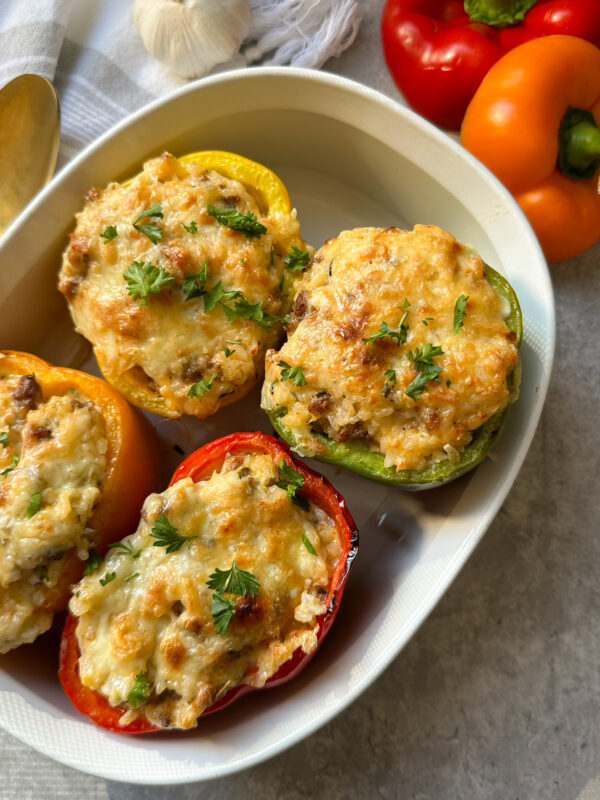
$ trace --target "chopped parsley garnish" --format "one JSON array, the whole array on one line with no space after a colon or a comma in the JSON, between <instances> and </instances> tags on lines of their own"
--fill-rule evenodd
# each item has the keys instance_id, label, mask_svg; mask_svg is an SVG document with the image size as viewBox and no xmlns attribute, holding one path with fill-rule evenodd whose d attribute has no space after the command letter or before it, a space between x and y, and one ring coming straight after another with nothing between
<instances>
[{"instance_id":1,"label":"chopped parsley garnish","mask_svg":"<svg viewBox=\"0 0 600 800\"><path fill-rule=\"evenodd\" d=\"M214 375L207 379L203 379L193 384L190 388L188 392L188 397L201 397L209 391L214 381L216 376Z\"/></svg>"},{"instance_id":2,"label":"chopped parsley garnish","mask_svg":"<svg viewBox=\"0 0 600 800\"><path fill-rule=\"evenodd\" d=\"M304 479L301 473L291 466L289 466L282 458L278 465L278 479L275 485L286 491L288 498L294 498L297 489L301 489L304 484Z\"/></svg>"},{"instance_id":3,"label":"chopped parsley garnish","mask_svg":"<svg viewBox=\"0 0 600 800\"><path fill-rule=\"evenodd\" d=\"M302 271L307 265L310 258L310 255L308 251L303 251L295 245L292 246L286 257L284 258L283 263L288 270L294 272Z\"/></svg>"},{"instance_id":4,"label":"chopped parsley garnish","mask_svg":"<svg viewBox=\"0 0 600 800\"><path fill-rule=\"evenodd\" d=\"M232 600L225 598L220 592L213 592L210 610L214 624L221 637L225 636L228 627L235 613L235 604Z\"/></svg>"},{"instance_id":5,"label":"chopped parsley garnish","mask_svg":"<svg viewBox=\"0 0 600 800\"><path fill-rule=\"evenodd\" d=\"M118 233L117 226L113 225L109 225L100 235L102 239L104 239L105 244L111 241L117 237Z\"/></svg>"},{"instance_id":6,"label":"chopped parsley garnish","mask_svg":"<svg viewBox=\"0 0 600 800\"><path fill-rule=\"evenodd\" d=\"M316 556L318 554L317 553L314 547L306 535L303 532L302 537L302 541L309 553Z\"/></svg>"},{"instance_id":7,"label":"chopped parsley garnish","mask_svg":"<svg viewBox=\"0 0 600 800\"><path fill-rule=\"evenodd\" d=\"M466 307L469 297L461 294L457 299L455 304L453 317L454 335L458 334L461 327L463 327L464 319L466 312Z\"/></svg>"},{"instance_id":8,"label":"chopped parsley garnish","mask_svg":"<svg viewBox=\"0 0 600 800\"><path fill-rule=\"evenodd\" d=\"M236 351L225 346L224 351L226 358L229 358L232 354L236 352ZM232 345L241 346L243 342L236 340L226 340L226 345Z\"/></svg>"},{"instance_id":9,"label":"chopped parsley garnish","mask_svg":"<svg viewBox=\"0 0 600 800\"><path fill-rule=\"evenodd\" d=\"M127 700L130 705L135 709L147 699L149 691L149 683L144 673L141 670L136 676L133 686L128 695Z\"/></svg>"},{"instance_id":10,"label":"chopped parsley garnish","mask_svg":"<svg viewBox=\"0 0 600 800\"><path fill-rule=\"evenodd\" d=\"M242 296L242 293L236 290L227 291L223 288L221 280L217 284L207 291L203 291L204 299L204 311L207 313L213 310L214 308L222 299L229 300Z\"/></svg>"},{"instance_id":11,"label":"chopped parsley garnish","mask_svg":"<svg viewBox=\"0 0 600 800\"><path fill-rule=\"evenodd\" d=\"M43 581L49 581L49 575L47 571L42 565L35 566L35 570Z\"/></svg>"},{"instance_id":12,"label":"chopped parsley garnish","mask_svg":"<svg viewBox=\"0 0 600 800\"><path fill-rule=\"evenodd\" d=\"M130 542L126 542L122 541L124 542L119 542L110 544L109 548L114 550L120 555L125 555L130 556L134 559L137 559L141 555L142 549L136 550Z\"/></svg>"},{"instance_id":13,"label":"chopped parsley garnish","mask_svg":"<svg viewBox=\"0 0 600 800\"><path fill-rule=\"evenodd\" d=\"M27 517L31 518L41 509L42 492L37 492L31 496L28 506L27 511Z\"/></svg>"},{"instance_id":14,"label":"chopped parsley garnish","mask_svg":"<svg viewBox=\"0 0 600 800\"><path fill-rule=\"evenodd\" d=\"M230 570L221 570L216 568L207 581L207 586L213 590L212 601L210 609L215 626L221 636L225 636L226 631L235 613L235 603L224 596L224 593L235 594L241 596L249 594L253 597L258 591L260 585L252 573L238 568L233 560Z\"/></svg>"},{"instance_id":15,"label":"chopped parsley garnish","mask_svg":"<svg viewBox=\"0 0 600 800\"><path fill-rule=\"evenodd\" d=\"M163 288L173 283L173 277L163 268L150 263L133 261L126 270L124 274L124 278L128 285L128 293L135 300L139 300L140 305L147 305L147 298L149 294L157 294L161 292Z\"/></svg>"},{"instance_id":16,"label":"chopped parsley garnish","mask_svg":"<svg viewBox=\"0 0 600 800\"><path fill-rule=\"evenodd\" d=\"M259 222L253 213L244 214L236 209L227 207L220 207L209 204L207 207L207 213L215 218L218 223L240 232L244 234L247 238L257 238L266 233L268 229Z\"/></svg>"},{"instance_id":17,"label":"chopped parsley garnish","mask_svg":"<svg viewBox=\"0 0 600 800\"><path fill-rule=\"evenodd\" d=\"M272 316L263 311L263 302L262 300L255 304L251 304L244 296L241 292L236 293L239 297L232 308L223 304L222 305L230 324L240 317L254 321L267 331L270 331L274 323L289 321L289 315L282 317Z\"/></svg>"},{"instance_id":18,"label":"chopped parsley garnish","mask_svg":"<svg viewBox=\"0 0 600 800\"><path fill-rule=\"evenodd\" d=\"M104 586L116 579L116 572L108 572L106 573L105 573L104 577L99 579L102 586Z\"/></svg>"},{"instance_id":19,"label":"chopped parsley garnish","mask_svg":"<svg viewBox=\"0 0 600 800\"><path fill-rule=\"evenodd\" d=\"M136 571L130 575L125 579L125 582L129 582L131 581L137 577L139 577L140 573Z\"/></svg>"},{"instance_id":20,"label":"chopped parsley garnish","mask_svg":"<svg viewBox=\"0 0 600 800\"><path fill-rule=\"evenodd\" d=\"M396 384L397 380L396 371L392 369L389 369L385 371L384 375L386 379L386 381L390 384Z\"/></svg>"},{"instance_id":21,"label":"chopped parsley garnish","mask_svg":"<svg viewBox=\"0 0 600 800\"><path fill-rule=\"evenodd\" d=\"M371 344L385 337L389 337L396 341L397 346L406 343L409 326L405 324L405 320L408 314L407 310L401 318L398 330L393 330L389 328L388 324L384 321L380 324L380 328L378 332L361 340L367 344Z\"/></svg>"},{"instance_id":22,"label":"chopped parsley garnish","mask_svg":"<svg viewBox=\"0 0 600 800\"><path fill-rule=\"evenodd\" d=\"M446 380L446 386L449 387L451 386L451 380L447 379L449 380Z\"/></svg>"},{"instance_id":23,"label":"chopped parsley garnish","mask_svg":"<svg viewBox=\"0 0 600 800\"><path fill-rule=\"evenodd\" d=\"M1 432L0 435L0 444L4 447L6 447L9 443L9 436L8 432Z\"/></svg>"},{"instance_id":24,"label":"chopped parsley garnish","mask_svg":"<svg viewBox=\"0 0 600 800\"><path fill-rule=\"evenodd\" d=\"M196 234L198 229L197 224L195 220L192 220L190 224L188 226L184 223L182 223L185 230L191 234Z\"/></svg>"},{"instance_id":25,"label":"chopped parsley garnish","mask_svg":"<svg viewBox=\"0 0 600 800\"><path fill-rule=\"evenodd\" d=\"M414 352L410 351L407 356L409 360L414 362L416 368L418 369L420 365L433 365L433 358L444 354L442 348L439 346L435 346L430 343L425 343L422 348L423 349L416 348Z\"/></svg>"},{"instance_id":26,"label":"chopped parsley garnish","mask_svg":"<svg viewBox=\"0 0 600 800\"><path fill-rule=\"evenodd\" d=\"M198 538L195 536L184 536L180 534L176 528L169 523L166 513L161 513L152 527L150 535L156 540L152 545L166 547L166 553L170 553L178 551L187 540Z\"/></svg>"},{"instance_id":27,"label":"chopped parsley garnish","mask_svg":"<svg viewBox=\"0 0 600 800\"><path fill-rule=\"evenodd\" d=\"M428 326L428 322L431 321L435 320L434 319L433 317L430 317L426 318L422 318L421 321L425 326Z\"/></svg>"},{"instance_id":28,"label":"chopped parsley garnish","mask_svg":"<svg viewBox=\"0 0 600 800\"><path fill-rule=\"evenodd\" d=\"M260 585L253 574L236 566L235 560L233 560L231 568L227 570L221 570L217 567L206 582L207 586L215 592L235 594L243 597L246 593L252 596L257 594Z\"/></svg>"},{"instance_id":29,"label":"chopped parsley garnish","mask_svg":"<svg viewBox=\"0 0 600 800\"><path fill-rule=\"evenodd\" d=\"M297 366L293 367L283 360L280 360L277 365L282 368L281 375L281 381L292 380L295 385L298 386L306 385L307 382L303 374L303 370L302 366Z\"/></svg>"},{"instance_id":30,"label":"chopped parsley garnish","mask_svg":"<svg viewBox=\"0 0 600 800\"><path fill-rule=\"evenodd\" d=\"M11 465L0 472L0 476L6 476L7 474L15 469L19 462L19 456L14 452L11 457Z\"/></svg>"},{"instance_id":31,"label":"chopped parsley garnish","mask_svg":"<svg viewBox=\"0 0 600 800\"><path fill-rule=\"evenodd\" d=\"M398 306L398 308L403 309L409 308L411 305L411 304L407 298L405 298L402 304L403 305Z\"/></svg>"},{"instance_id":32,"label":"chopped parsley garnish","mask_svg":"<svg viewBox=\"0 0 600 800\"><path fill-rule=\"evenodd\" d=\"M91 549L84 569L83 576L87 576L96 570L101 564L103 560L95 550Z\"/></svg>"},{"instance_id":33,"label":"chopped parsley garnish","mask_svg":"<svg viewBox=\"0 0 600 800\"><path fill-rule=\"evenodd\" d=\"M206 257L199 272L186 275L181 289L186 296L186 301L188 301L204 294L204 286L208 277L208 257Z\"/></svg>"},{"instance_id":34,"label":"chopped parsley garnish","mask_svg":"<svg viewBox=\"0 0 600 800\"><path fill-rule=\"evenodd\" d=\"M153 222L146 224L139 224L139 221L145 218L163 218L162 207L160 201L150 208L143 210L132 224L135 229L147 236L153 244L158 244L162 239L162 230L158 224Z\"/></svg>"},{"instance_id":35,"label":"chopped parsley garnish","mask_svg":"<svg viewBox=\"0 0 600 800\"><path fill-rule=\"evenodd\" d=\"M416 376L404 392L416 402L420 397L423 392L427 390L427 384L431 379L440 382L439 374L443 369L433 363L433 358L444 354L441 347L433 345L429 343L425 343L420 351L417 347L415 352L409 351L407 358L412 361L417 372Z\"/></svg>"}]
</instances>

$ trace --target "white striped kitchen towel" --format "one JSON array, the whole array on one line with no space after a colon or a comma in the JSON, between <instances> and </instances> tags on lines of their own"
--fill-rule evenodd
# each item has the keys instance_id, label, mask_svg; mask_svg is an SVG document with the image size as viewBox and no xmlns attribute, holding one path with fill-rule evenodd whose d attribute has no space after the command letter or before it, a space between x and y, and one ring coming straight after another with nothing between
<instances>
[{"instance_id":1,"label":"white striped kitchen towel","mask_svg":"<svg viewBox=\"0 0 600 800\"><path fill-rule=\"evenodd\" d=\"M146 52L133 22L133 0L0 0L0 87L19 74L34 71L52 80L59 93L61 102L61 143L59 165L67 161L84 146L126 115L156 98L188 82L165 69ZM357 3L352 0L250 0L253 14L252 28L240 54L216 71L253 63L284 64L320 68L329 57L339 55L355 38L360 22Z\"/></svg>"}]
</instances>

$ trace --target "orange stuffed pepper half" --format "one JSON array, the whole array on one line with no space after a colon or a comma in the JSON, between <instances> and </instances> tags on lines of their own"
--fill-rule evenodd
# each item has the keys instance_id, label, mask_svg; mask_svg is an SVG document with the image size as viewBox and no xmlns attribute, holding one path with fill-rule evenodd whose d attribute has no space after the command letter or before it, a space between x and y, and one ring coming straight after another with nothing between
<instances>
[{"instance_id":1,"label":"orange stuffed pepper half","mask_svg":"<svg viewBox=\"0 0 600 800\"><path fill-rule=\"evenodd\" d=\"M249 690L275 686L293 677L306 666L333 622L358 545L358 532L343 500L327 480L296 459L287 446L262 433L236 433L214 441L189 456L176 471L167 490L146 499L138 529L110 551L104 562L75 587L61 645L60 679L75 707L102 728L127 733L193 728L201 716L222 708Z\"/></svg>"},{"instance_id":2,"label":"orange stuffed pepper half","mask_svg":"<svg viewBox=\"0 0 600 800\"><path fill-rule=\"evenodd\" d=\"M4 653L25 643L29 643L51 626L54 613L67 607L71 585L81 577L87 562L93 564L109 543L122 537L136 522L144 498L156 487L154 432L128 403L101 379L71 369L55 367L33 355L11 351L0 351L0 564L0 652Z\"/></svg>"}]
</instances>

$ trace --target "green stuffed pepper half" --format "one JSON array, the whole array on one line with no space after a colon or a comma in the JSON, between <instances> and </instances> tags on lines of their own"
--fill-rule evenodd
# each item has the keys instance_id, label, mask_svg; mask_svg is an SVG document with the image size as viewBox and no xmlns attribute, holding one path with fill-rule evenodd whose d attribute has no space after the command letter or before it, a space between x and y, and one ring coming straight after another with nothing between
<instances>
[{"instance_id":1,"label":"green stuffed pepper half","mask_svg":"<svg viewBox=\"0 0 600 800\"><path fill-rule=\"evenodd\" d=\"M519 348L522 336L522 319L518 300L510 284L471 248L458 242L452 234L430 225L418 225L411 231L394 228L362 228L344 232L326 242L307 264L296 289L293 314L288 327L288 338L279 351L268 350L262 403L276 431L297 453L351 469L369 479L411 490L435 487L454 479L479 464L499 435L509 407L517 399L520 376Z\"/></svg>"}]
</instances>

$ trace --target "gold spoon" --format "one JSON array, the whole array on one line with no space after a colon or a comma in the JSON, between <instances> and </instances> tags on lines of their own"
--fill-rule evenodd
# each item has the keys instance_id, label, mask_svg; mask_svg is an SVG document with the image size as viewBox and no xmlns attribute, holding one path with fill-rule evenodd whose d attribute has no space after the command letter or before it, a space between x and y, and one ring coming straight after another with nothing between
<instances>
[{"instance_id":1,"label":"gold spoon","mask_svg":"<svg viewBox=\"0 0 600 800\"><path fill-rule=\"evenodd\" d=\"M40 188L46 184L53 174L59 145L59 113L58 98L53 86L47 79L35 74L24 74L15 78L0 90L0 237L12 220L24 207Z\"/></svg>"}]
</instances>

